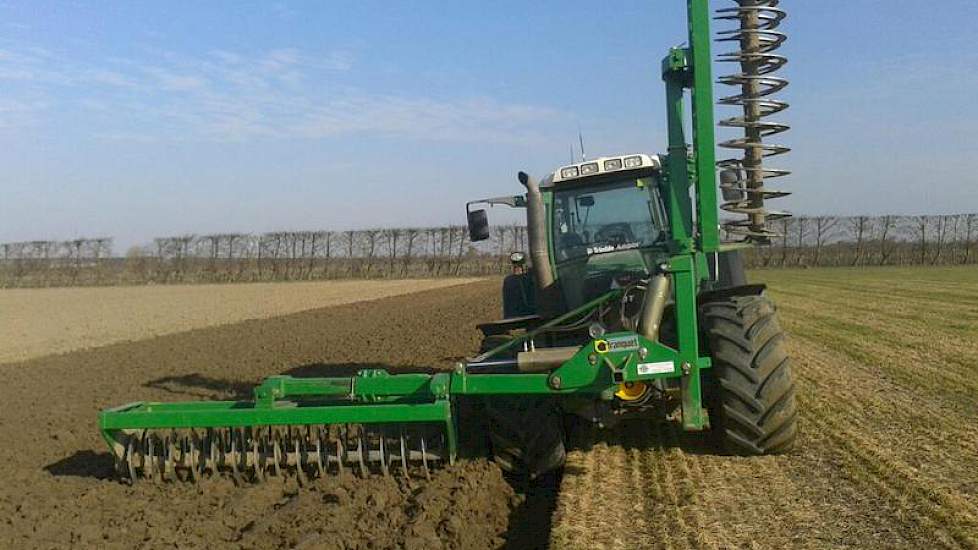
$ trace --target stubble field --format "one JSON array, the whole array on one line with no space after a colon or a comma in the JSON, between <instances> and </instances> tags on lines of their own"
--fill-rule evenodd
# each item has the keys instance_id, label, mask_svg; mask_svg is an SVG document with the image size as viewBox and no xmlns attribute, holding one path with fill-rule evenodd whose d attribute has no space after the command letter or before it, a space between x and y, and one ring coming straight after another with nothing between
<instances>
[{"instance_id":1,"label":"stubble field","mask_svg":"<svg viewBox=\"0 0 978 550\"><path fill-rule=\"evenodd\" d=\"M552 537L555 548L978 548L978 271L972 268L919 268L915 269L843 269L756 272L751 278L769 283L789 339L798 394L801 433L796 451L782 457L738 458L717 455L695 438L680 433L670 426L634 426L618 431L608 441L579 440L582 450L572 453L561 488Z\"/></svg>"},{"instance_id":2,"label":"stubble field","mask_svg":"<svg viewBox=\"0 0 978 550\"><path fill-rule=\"evenodd\" d=\"M237 487L229 480L212 480L197 488L180 484L121 484L110 478L111 463L94 426L97 409L137 399L167 400L225 398L247 394L252 384L270 373L333 374L372 366L408 371L447 367L479 345L475 323L498 315L498 281L489 281L204 328L0 365L5 387L0 419L0 547L235 547L240 548L541 547L549 540L553 548L861 548L978 547L978 272L970 268L782 271L753 273L753 279L770 283L794 357L802 431L797 451L785 456L747 459L717 455L700 438L680 433L669 425L630 425L611 433L579 433L559 487L511 488L494 465L479 459L440 471L431 483L392 479L344 477L320 480L306 487L274 481L255 487Z\"/></svg>"}]
</instances>

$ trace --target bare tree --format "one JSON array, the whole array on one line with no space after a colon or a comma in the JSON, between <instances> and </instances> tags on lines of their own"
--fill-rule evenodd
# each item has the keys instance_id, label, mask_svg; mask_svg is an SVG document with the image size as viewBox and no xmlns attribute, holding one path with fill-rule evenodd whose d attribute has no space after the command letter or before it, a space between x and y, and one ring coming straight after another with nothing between
<instances>
[{"instance_id":1,"label":"bare tree","mask_svg":"<svg viewBox=\"0 0 978 550\"><path fill-rule=\"evenodd\" d=\"M918 242L919 260L919 264L922 265L926 263L927 249L928 242L927 239L927 231L931 221L930 216L924 215L914 216L914 228L916 240Z\"/></svg>"},{"instance_id":2,"label":"bare tree","mask_svg":"<svg viewBox=\"0 0 978 550\"><path fill-rule=\"evenodd\" d=\"M367 229L360 232L362 240L362 246L364 254L365 264L364 273L368 276L370 275L376 253L377 247L381 233L381 229Z\"/></svg>"},{"instance_id":3,"label":"bare tree","mask_svg":"<svg viewBox=\"0 0 978 550\"><path fill-rule=\"evenodd\" d=\"M821 266L821 258L823 245L828 242L833 238L835 229L838 224L839 219L835 217L821 216L814 217L815 233L815 243L813 259L813 265L817 266Z\"/></svg>"},{"instance_id":4,"label":"bare tree","mask_svg":"<svg viewBox=\"0 0 978 550\"><path fill-rule=\"evenodd\" d=\"M964 255L963 264L970 264L972 260L972 249L974 233L978 220L978 214L969 214L965 216L965 221L966 235L964 243Z\"/></svg>"},{"instance_id":5,"label":"bare tree","mask_svg":"<svg viewBox=\"0 0 978 550\"><path fill-rule=\"evenodd\" d=\"M870 216L860 215L847 218L847 224L849 229L855 238L855 250L851 261L851 265L856 266L860 265L863 261L865 237L869 228Z\"/></svg>"},{"instance_id":6,"label":"bare tree","mask_svg":"<svg viewBox=\"0 0 978 550\"><path fill-rule=\"evenodd\" d=\"M936 233L937 239L936 246L936 250L931 260L930 264L937 264L943 255L947 238L951 224L956 222L956 216L936 216ZM950 231L953 236L953 228Z\"/></svg>"},{"instance_id":7,"label":"bare tree","mask_svg":"<svg viewBox=\"0 0 978 550\"><path fill-rule=\"evenodd\" d=\"M395 264L397 259L398 243L402 230L399 228L390 228L382 230L383 239L386 246L388 258L388 274L392 276L395 271Z\"/></svg>"},{"instance_id":8,"label":"bare tree","mask_svg":"<svg viewBox=\"0 0 978 550\"><path fill-rule=\"evenodd\" d=\"M896 216L888 215L881 216L877 224L877 229L879 241L879 250L880 256L879 265L886 265L888 262L893 250L892 244L890 238L896 225Z\"/></svg>"},{"instance_id":9,"label":"bare tree","mask_svg":"<svg viewBox=\"0 0 978 550\"><path fill-rule=\"evenodd\" d=\"M793 218L795 227L796 248L798 252L797 265L801 266L805 266L804 253L808 236L808 218L804 217L796 217L798 218Z\"/></svg>"},{"instance_id":10,"label":"bare tree","mask_svg":"<svg viewBox=\"0 0 978 550\"><path fill-rule=\"evenodd\" d=\"M403 263L401 271L402 276L406 276L408 273L409 267L413 257L415 242L420 234L421 230L414 228L408 228L404 230L406 243L405 246L406 250L403 256Z\"/></svg>"}]
</instances>

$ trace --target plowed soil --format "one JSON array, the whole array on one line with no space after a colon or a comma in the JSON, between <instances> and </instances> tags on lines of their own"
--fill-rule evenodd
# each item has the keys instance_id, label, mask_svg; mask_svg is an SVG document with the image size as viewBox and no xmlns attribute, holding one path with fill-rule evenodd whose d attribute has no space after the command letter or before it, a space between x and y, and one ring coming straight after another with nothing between
<instances>
[{"instance_id":1,"label":"plowed soil","mask_svg":"<svg viewBox=\"0 0 978 550\"><path fill-rule=\"evenodd\" d=\"M137 399L164 400L230 398L249 394L252 385L269 374L324 375L349 373L369 367L414 371L446 367L479 345L474 320L494 318L499 310L497 281L316 310L265 320L255 320L0 366L4 386L0 417L0 547L5 548L291 548L483 548L503 545L511 513L522 504L494 465L479 459L437 472L430 484L400 479L337 477L318 481L307 487L275 480L259 486L237 487L229 480L211 480L201 485L140 483L131 487L110 479L112 466L95 427L98 409Z\"/></svg>"},{"instance_id":2,"label":"plowed soil","mask_svg":"<svg viewBox=\"0 0 978 550\"><path fill-rule=\"evenodd\" d=\"M430 483L380 478L332 477L305 487L273 480L257 487L237 487L228 480L210 480L200 486L141 483L131 487L110 479L111 463L94 423L99 408L137 399L211 399L246 395L261 377L275 373L330 375L374 366L403 371L445 367L477 347L476 321L495 317L499 309L497 280L205 329L0 366L4 386L0 416L0 548L69 547L128 548L192 547L271 548L535 548L616 548L978 548L978 271L973 269L853 270L838 269L760 273L753 278L769 282L789 338L798 393L802 434L795 452L778 457L744 458L719 455L701 436L680 433L672 424L630 424L612 432L578 431L562 479L515 491L492 463L474 459L440 471Z\"/></svg>"}]
</instances>

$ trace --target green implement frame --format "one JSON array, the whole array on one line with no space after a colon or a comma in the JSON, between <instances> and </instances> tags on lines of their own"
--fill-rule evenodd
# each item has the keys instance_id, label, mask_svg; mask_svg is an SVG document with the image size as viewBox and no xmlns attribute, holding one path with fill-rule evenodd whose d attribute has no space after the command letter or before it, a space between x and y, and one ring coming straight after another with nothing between
<instances>
[{"instance_id":1,"label":"green implement frame","mask_svg":"<svg viewBox=\"0 0 978 550\"><path fill-rule=\"evenodd\" d=\"M608 334L584 344L569 360L547 373L484 373L464 362L457 365L454 371L430 375L416 374L394 375L382 370L365 370L350 378L316 378L270 377L255 388L252 401L181 402L177 403L138 402L102 411L98 420L105 440L119 457L120 435L154 429L192 429L339 424L427 423L444 425L449 461L457 456L457 424L455 413L457 398L494 395L588 396L610 400L619 384L665 378L679 378L683 427L688 430L704 430L709 424L702 402L701 371L710 367L710 358L701 355L697 317L697 295L702 282L709 278L706 258L719 250L710 41L710 17L708 0L689 0L689 47L672 49L661 65L668 106L668 151L661 186L670 215L671 233L664 271L672 275L678 340L675 349L632 332ZM622 295L616 289L507 344L483 354L480 359L495 357L528 341L551 324L581 316ZM687 98L691 108L692 150L684 132Z\"/></svg>"}]
</instances>

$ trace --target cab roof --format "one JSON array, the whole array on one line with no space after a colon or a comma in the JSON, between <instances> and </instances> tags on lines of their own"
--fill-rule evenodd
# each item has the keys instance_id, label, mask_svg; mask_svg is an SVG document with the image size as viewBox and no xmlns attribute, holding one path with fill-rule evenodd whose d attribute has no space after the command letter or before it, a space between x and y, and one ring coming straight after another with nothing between
<instances>
[{"instance_id":1,"label":"cab roof","mask_svg":"<svg viewBox=\"0 0 978 550\"><path fill-rule=\"evenodd\" d=\"M586 181L592 178L620 172L624 173L642 170L659 170L661 166L661 161L658 155L652 155L639 153L633 154L602 157L560 167L540 182L540 187L550 187L566 183Z\"/></svg>"}]
</instances>

